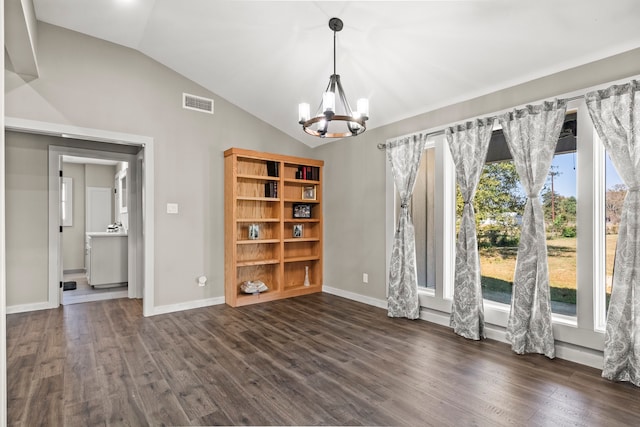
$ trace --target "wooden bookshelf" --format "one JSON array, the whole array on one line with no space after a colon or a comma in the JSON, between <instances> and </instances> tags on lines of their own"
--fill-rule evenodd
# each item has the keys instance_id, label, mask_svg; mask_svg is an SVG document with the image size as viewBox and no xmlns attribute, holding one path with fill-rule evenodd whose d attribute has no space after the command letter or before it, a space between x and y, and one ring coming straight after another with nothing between
<instances>
[{"instance_id":1,"label":"wooden bookshelf","mask_svg":"<svg viewBox=\"0 0 640 427\"><path fill-rule=\"evenodd\" d=\"M235 148L224 151L225 161L225 302L234 307L318 292L322 291L323 253L322 184L323 161L305 158L266 153ZM266 284L269 290L259 294L245 294L239 289L242 282L260 280ZM305 266L309 269L310 286L304 286ZM294 209L298 215L310 212L310 218L294 217Z\"/></svg>"}]
</instances>

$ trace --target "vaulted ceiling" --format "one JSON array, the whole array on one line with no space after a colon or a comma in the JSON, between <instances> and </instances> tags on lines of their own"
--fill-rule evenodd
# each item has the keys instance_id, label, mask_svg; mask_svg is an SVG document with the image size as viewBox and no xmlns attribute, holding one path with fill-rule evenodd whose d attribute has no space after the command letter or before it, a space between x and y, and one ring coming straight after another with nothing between
<instances>
[{"instance_id":1,"label":"vaulted ceiling","mask_svg":"<svg viewBox=\"0 0 640 427\"><path fill-rule=\"evenodd\" d=\"M561 0L391 1L323 1L113 0L33 0L37 19L135 49L176 71L304 143L313 146L328 142L303 133L297 121L297 104L307 101L315 108L332 72L332 33L327 24L332 16L344 20L344 29L337 35L337 69L350 102L354 105L357 98L368 97L370 102L369 129L377 127L457 102L609 56L640 47L640 0Z\"/></svg>"}]
</instances>

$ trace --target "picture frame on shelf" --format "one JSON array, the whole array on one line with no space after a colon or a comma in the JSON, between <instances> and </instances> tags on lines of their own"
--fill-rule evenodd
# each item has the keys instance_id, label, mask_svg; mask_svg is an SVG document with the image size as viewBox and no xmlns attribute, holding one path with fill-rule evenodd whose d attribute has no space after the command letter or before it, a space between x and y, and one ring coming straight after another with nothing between
<instances>
[{"instance_id":1,"label":"picture frame on shelf","mask_svg":"<svg viewBox=\"0 0 640 427\"><path fill-rule=\"evenodd\" d=\"M293 226L293 230L292 234L294 238L302 238L303 236L303 224L294 224Z\"/></svg>"},{"instance_id":2,"label":"picture frame on shelf","mask_svg":"<svg viewBox=\"0 0 640 427\"><path fill-rule=\"evenodd\" d=\"M248 228L248 239L251 240L258 240L260 232L259 231L259 225L257 224L250 224Z\"/></svg>"},{"instance_id":3,"label":"picture frame on shelf","mask_svg":"<svg viewBox=\"0 0 640 427\"><path fill-rule=\"evenodd\" d=\"M315 184L310 186L303 186L302 189L302 193L301 198L304 200L316 200L316 188Z\"/></svg>"},{"instance_id":4,"label":"picture frame on shelf","mask_svg":"<svg viewBox=\"0 0 640 427\"><path fill-rule=\"evenodd\" d=\"M297 204L293 204L293 218L311 218L311 205L306 203L295 203Z\"/></svg>"}]
</instances>

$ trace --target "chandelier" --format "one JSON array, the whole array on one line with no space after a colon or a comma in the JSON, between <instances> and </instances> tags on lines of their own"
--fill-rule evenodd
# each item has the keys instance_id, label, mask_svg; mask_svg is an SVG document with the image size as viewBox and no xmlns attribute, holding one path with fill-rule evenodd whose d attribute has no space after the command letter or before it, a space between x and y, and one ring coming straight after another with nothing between
<instances>
[{"instance_id":1,"label":"chandelier","mask_svg":"<svg viewBox=\"0 0 640 427\"><path fill-rule=\"evenodd\" d=\"M343 22L338 18L330 18L329 27L333 32L333 73L329 79L329 83L323 95L322 100L314 117L310 117L310 106L307 102L299 104L299 122L306 133L323 138L340 138L359 135L366 130L366 120L368 120L369 108L368 100L363 98L357 101L357 111L352 110L348 102L341 84L340 77L336 72L336 33L342 30Z\"/></svg>"}]
</instances>

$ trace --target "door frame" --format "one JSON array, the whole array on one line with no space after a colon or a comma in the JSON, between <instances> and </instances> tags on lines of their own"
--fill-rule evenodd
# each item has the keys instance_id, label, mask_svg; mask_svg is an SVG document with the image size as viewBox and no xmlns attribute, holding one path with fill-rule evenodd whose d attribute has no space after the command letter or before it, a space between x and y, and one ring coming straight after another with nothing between
<instances>
[{"instance_id":1,"label":"door frame","mask_svg":"<svg viewBox=\"0 0 640 427\"><path fill-rule=\"evenodd\" d=\"M154 177L154 150L152 137L60 124L8 117L5 117L5 130L27 133L55 136L82 141L89 141L123 145L139 146L142 156L133 154L130 160L134 166L141 169L136 175L140 181L135 187L142 193L136 198L141 201L138 230L134 231L138 237L137 242L130 256L140 261L135 263L143 267L134 273L142 288L143 306L143 315L146 317L154 314ZM62 254L60 250L59 221L55 227L55 238L49 238L49 292L48 305L52 308L58 307L60 296L58 272L62 273L59 269L58 264ZM49 197L50 203L49 216L59 217L59 190L58 179L54 179L52 184L50 179ZM52 166L50 157L50 168L55 167L54 172L57 176L59 157ZM66 147L62 148L72 150L85 150ZM87 150L97 154L101 151ZM108 153L114 157L119 153ZM55 203L51 203L55 195ZM55 271L55 281L51 280L54 276Z\"/></svg>"}]
</instances>

